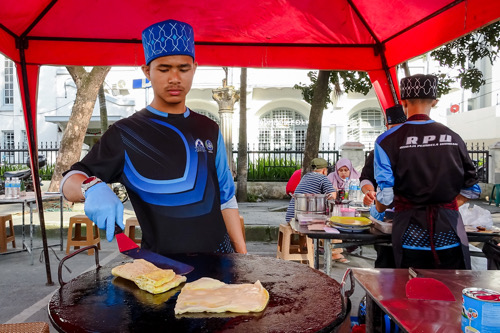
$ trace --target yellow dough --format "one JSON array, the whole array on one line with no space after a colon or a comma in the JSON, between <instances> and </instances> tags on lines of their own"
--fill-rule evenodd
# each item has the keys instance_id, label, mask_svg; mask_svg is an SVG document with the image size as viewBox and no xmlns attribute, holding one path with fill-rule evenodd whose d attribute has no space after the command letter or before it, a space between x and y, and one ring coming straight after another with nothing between
<instances>
[{"instance_id":1,"label":"yellow dough","mask_svg":"<svg viewBox=\"0 0 500 333\"><path fill-rule=\"evenodd\" d=\"M181 283L186 281L186 277L178 275L176 275L174 271L170 269L160 269L153 264L143 259L138 259L133 262L118 266L112 269L112 274L115 276L121 277L132 281L141 289L149 292L155 294L166 292L168 290L177 286Z\"/></svg>"},{"instance_id":2,"label":"yellow dough","mask_svg":"<svg viewBox=\"0 0 500 333\"><path fill-rule=\"evenodd\" d=\"M205 277L185 285L178 296L175 308L175 314L180 314L188 312L213 312L217 313L224 312L234 312L238 313L259 312L265 309L269 299L269 293L258 280L253 284L227 284L215 279Z\"/></svg>"}]
</instances>

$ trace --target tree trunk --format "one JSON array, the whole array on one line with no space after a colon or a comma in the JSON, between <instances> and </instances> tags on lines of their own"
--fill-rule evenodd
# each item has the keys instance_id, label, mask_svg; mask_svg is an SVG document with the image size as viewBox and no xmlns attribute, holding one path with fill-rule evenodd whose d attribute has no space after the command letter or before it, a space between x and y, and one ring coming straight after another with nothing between
<instances>
[{"instance_id":1,"label":"tree trunk","mask_svg":"<svg viewBox=\"0 0 500 333\"><path fill-rule=\"evenodd\" d=\"M108 127L107 108L106 104L106 100L103 85L101 83L98 93L100 112L100 120L101 132L101 136L104 134Z\"/></svg>"},{"instance_id":2,"label":"tree trunk","mask_svg":"<svg viewBox=\"0 0 500 333\"><path fill-rule=\"evenodd\" d=\"M247 148L247 68L241 68L240 87L240 113L239 136L237 171L237 201L244 202L248 201L247 194L247 177L248 171Z\"/></svg>"},{"instance_id":3,"label":"tree trunk","mask_svg":"<svg viewBox=\"0 0 500 333\"><path fill-rule=\"evenodd\" d=\"M410 70L408 64L408 62L403 62L401 65L404 71L405 75L405 77L407 77L411 76Z\"/></svg>"},{"instance_id":4,"label":"tree trunk","mask_svg":"<svg viewBox=\"0 0 500 333\"><path fill-rule=\"evenodd\" d=\"M307 131L306 140L303 163L302 164L302 175L310 171L310 165L312 160L318 156L321 131L321 124L325 102L327 98L327 94L329 81L329 77L332 71L319 71L315 89L314 89Z\"/></svg>"},{"instance_id":5,"label":"tree trunk","mask_svg":"<svg viewBox=\"0 0 500 333\"><path fill-rule=\"evenodd\" d=\"M81 66L66 66L75 83L77 88L77 93L70 117L62 138L51 183L49 187L49 191L58 191L63 172L69 169L72 164L79 161L82 147L86 131L91 118L98 93L98 91L111 67L105 66L94 67L89 73Z\"/></svg>"}]
</instances>

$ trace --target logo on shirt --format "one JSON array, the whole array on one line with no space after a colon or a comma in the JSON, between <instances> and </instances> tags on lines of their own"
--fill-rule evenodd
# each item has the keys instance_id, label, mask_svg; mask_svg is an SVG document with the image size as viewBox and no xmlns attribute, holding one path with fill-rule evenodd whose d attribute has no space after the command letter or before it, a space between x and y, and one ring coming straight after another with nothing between
<instances>
[{"instance_id":1,"label":"logo on shirt","mask_svg":"<svg viewBox=\"0 0 500 333\"><path fill-rule=\"evenodd\" d=\"M206 140L205 143L206 148L209 153L213 153L213 145L211 141L210 140Z\"/></svg>"},{"instance_id":2,"label":"logo on shirt","mask_svg":"<svg viewBox=\"0 0 500 333\"><path fill-rule=\"evenodd\" d=\"M195 148L196 152L206 152L205 146L204 145L202 141L203 140L197 139L196 138L195 144Z\"/></svg>"}]
</instances>

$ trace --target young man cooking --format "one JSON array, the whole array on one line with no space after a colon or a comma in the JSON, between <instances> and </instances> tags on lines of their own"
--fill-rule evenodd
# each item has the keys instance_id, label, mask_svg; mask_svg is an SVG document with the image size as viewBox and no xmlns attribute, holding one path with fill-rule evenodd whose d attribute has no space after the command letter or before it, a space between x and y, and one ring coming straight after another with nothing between
<instances>
[{"instance_id":1,"label":"young man cooking","mask_svg":"<svg viewBox=\"0 0 500 333\"><path fill-rule=\"evenodd\" d=\"M62 192L67 200L75 202L85 201L85 214L101 228L106 230L107 240L112 241L115 223L123 228L123 206L106 183L120 182L125 185L143 234L141 247L163 254L204 252L227 253L232 252L247 253L241 229L233 179L227 161L224 143L218 125L208 118L192 111L185 106L186 95L190 91L196 68L193 29L189 24L173 20L167 20L150 26L143 31L142 38L146 62L141 69L150 81L154 92L153 102L144 109L125 119L118 121L105 132L101 139L83 159L66 172L61 185Z\"/></svg>"},{"instance_id":2,"label":"young man cooking","mask_svg":"<svg viewBox=\"0 0 500 333\"><path fill-rule=\"evenodd\" d=\"M430 119L430 111L437 103L437 77L430 75L415 75L401 79L401 99L408 118L404 124L389 130L376 139L374 159L375 177L378 184L376 206L378 211L382 212L394 202L395 212L392 231L392 240L396 266L401 267L457 269L470 269L470 258L466 231L457 208L468 200L479 197L480 192L477 175L464 143L460 136L445 126Z\"/></svg>"}]
</instances>

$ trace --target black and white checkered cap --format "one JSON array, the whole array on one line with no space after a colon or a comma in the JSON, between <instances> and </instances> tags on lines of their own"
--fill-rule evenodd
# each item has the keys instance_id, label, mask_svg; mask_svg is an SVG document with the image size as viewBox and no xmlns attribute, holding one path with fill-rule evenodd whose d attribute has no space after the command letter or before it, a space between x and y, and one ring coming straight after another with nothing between
<instances>
[{"instance_id":1,"label":"black and white checkered cap","mask_svg":"<svg viewBox=\"0 0 500 333\"><path fill-rule=\"evenodd\" d=\"M402 100L409 99L437 99L437 87L438 79L436 76L432 75L417 74L412 76L406 77L401 79L400 87Z\"/></svg>"}]
</instances>

